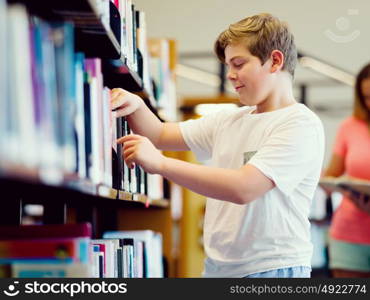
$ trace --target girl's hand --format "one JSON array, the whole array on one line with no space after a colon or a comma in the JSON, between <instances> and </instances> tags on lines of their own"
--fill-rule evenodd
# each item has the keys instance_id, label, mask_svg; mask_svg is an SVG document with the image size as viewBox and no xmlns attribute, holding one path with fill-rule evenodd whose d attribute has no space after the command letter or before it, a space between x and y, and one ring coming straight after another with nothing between
<instances>
[{"instance_id":1,"label":"girl's hand","mask_svg":"<svg viewBox=\"0 0 370 300\"><path fill-rule=\"evenodd\" d=\"M370 213L370 196L363 193L359 193L351 191L346 191L342 193L345 197L349 198L359 209L368 213L369 215Z\"/></svg>"}]
</instances>

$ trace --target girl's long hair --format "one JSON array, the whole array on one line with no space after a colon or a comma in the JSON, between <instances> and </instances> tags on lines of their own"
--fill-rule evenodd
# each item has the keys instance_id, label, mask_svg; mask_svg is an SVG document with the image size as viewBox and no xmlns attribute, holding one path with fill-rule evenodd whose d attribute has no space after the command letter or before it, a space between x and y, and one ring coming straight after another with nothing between
<instances>
[{"instance_id":1,"label":"girl's long hair","mask_svg":"<svg viewBox=\"0 0 370 300\"><path fill-rule=\"evenodd\" d=\"M356 118L366 122L368 126L370 130L370 111L367 107L365 102L365 98L362 92L361 85L363 80L368 79L370 79L370 63L369 63L361 69L356 78L355 89L354 101L353 116Z\"/></svg>"}]
</instances>

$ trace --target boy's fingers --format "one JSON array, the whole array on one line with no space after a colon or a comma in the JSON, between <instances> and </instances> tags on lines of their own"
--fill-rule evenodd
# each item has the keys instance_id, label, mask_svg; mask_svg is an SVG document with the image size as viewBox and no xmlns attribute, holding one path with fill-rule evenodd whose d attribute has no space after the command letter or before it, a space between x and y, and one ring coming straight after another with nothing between
<instances>
[{"instance_id":1,"label":"boy's fingers","mask_svg":"<svg viewBox=\"0 0 370 300\"><path fill-rule=\"evenodd\" d=\"M120 88L115 88L111 90L111 97L113 98L119 95L120 95L124 96L127 92L124 90Z\"/></svg>"},{"instance_id":2,"label":"boy's fingers","mask_svg":"<svg viewBox=\"0 0 370 300\"><path fill-rule=\"evenodd\" d=\"M134 166L134 153L131 154L126 157L125 156L125 161L128 167L132 169Z\"/></svg>"},{"instance_id":3,"label":"boy's fingers","mask_svg":"<svg viewBox=\"0 0 370 300\"><path fill-rule=\"evenodd\" d=\"M123 105L116 108L117 109L112 109L112 111L116 111L117 112L116 115L117 119L119 117L124 117L130 114L131 113L130 108L131 107Z\"/></svg>"},{"instance_id":4,"label":"boy's fingers","mask_svg":"<svg viewBox=\"0 0 370 300\"><path fill-rule=\"evenodd\" d=\"M133 153L134 155L135 150L131 148L126 150L123 152L123 155L124 159L132 155Z\"/></svg>"},{"instance_id":5,"label":"boy's fingers","mask_svg":"<svg viewBox=\"0 0 370 300\"><path fill-rule=\"evenodd\" d=\"M140 135L130 134L131 135L127 135L120 138L115 141L118 143L124 143L131 140L138 140L142 137Z\"/></svg>"},{"instance_id":6,"label":"boy's fingers","mask_svg":"<svg viewBox=\"0 0 370 300\"><path fill-rule=\"evenodd\" d=\"M117 111L116 115L119 117L124 117L128 116L134 112L134 110L132 106L128 104L126 106L126 104L122 106L115 110L113 111Z\"/></svg>"},{"instance_id":7,"label":"boy's fingers","mask_svg":"<svg viewBox=\"0 0 370 300\"><path fill-rule=\"evenodd\" d=\"M117 98L112 98L111 103L112 110L117 110L121 108L124 108L127 103L124 99L123 97L115 97Z\"/></svg>"},{"instance_id":8,"label":"boy's fingers","mask_svg":"<svg viewBox=\"0 0 370 300\"><path fill-rule=\"evenodd\" d=\"M133 149L134 147L137 143L137 141L133 140L129 141L126 141L123 145L123 149Z\"/></svg>"}]
</instances>

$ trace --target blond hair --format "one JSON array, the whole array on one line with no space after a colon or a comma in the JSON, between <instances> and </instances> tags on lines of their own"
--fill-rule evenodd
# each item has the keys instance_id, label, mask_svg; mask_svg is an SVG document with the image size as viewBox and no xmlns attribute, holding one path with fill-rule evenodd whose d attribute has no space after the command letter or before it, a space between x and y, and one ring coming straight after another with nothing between
<instances>
[{"instance_id":1,"label":"blond hair","mask_svg":"<svg viewBox=\"0 0 370 300\"><path fill-rule=\"evenodd\" d=\"M365 65L358 74L356 78L355 89L354 101L353 116L358 119L364 121L368 124L369 130L370 128L370 111L367 107L366 105L364 96L362 92L362 81L366 79L370 79L370 64Z\"/></svg>"},{"instance_id":2,"label":"blond hair","mask_svg":"<svg viewBox=\"0 0 370 300\"><path fill-rule=\"evenodd\" d=\"M280 50L284 55L284 62L283 69L289 72L294 78L294 72L297 62L297 52L293 35L289 30L287 24L270 14L264 13L252 16L251 16L230 25L229 28L221 33L215 43L214 48L218 57L221 62L225 63L225 49L228 45L233 44L244 43L251 54L259 58L263 64L268 60L273 50Z\"/></svg>"}]
</instances>

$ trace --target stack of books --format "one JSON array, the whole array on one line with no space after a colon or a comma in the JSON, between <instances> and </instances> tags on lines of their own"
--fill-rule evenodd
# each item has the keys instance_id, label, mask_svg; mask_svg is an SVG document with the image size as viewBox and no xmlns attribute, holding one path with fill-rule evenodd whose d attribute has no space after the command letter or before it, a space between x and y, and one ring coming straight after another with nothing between
<instances>
[{"instance_id":1,"label":"stack of books","mask_svg":"<svg viewBox=\"0 0 370 300\"><path fill-rule=\"evenodd\" d=\"M121 264L117 263L118 269L118 277L140 277L159 278L164 276L162 256L162 234L149 230L135 230L133 231L112 231L104 233L104 240L117 244L117 249L122 252L122 269L119 268Z\"/></svg>"},{"instance_id":2,"label":"stack of books","mask_svg":"<svg viewBox=\"0 0 370 300\"><path fill-rule=\"evenodd\" d=\"M162 248L162 234L149 230L125 231L116 231L106 232L102 239L91 239L91 226L88 222L79 224L4 226L0 227L0 277L33 278L51 277L106 278L130 278L163 277Z\"/></svg>"},{"instance_id":3,"label":"stack of books","mask_svg":"<svg viewBox=\"0 0 370 300\"><path fill-rule=\"evenodd\" d=\"M90 251L91 225L88 223L57 225L34 225L12 226L0 226L0 277L15 277L19 278L24 277L32 278L49 277L91 277Z\"/></svg>"}]
</instances>

